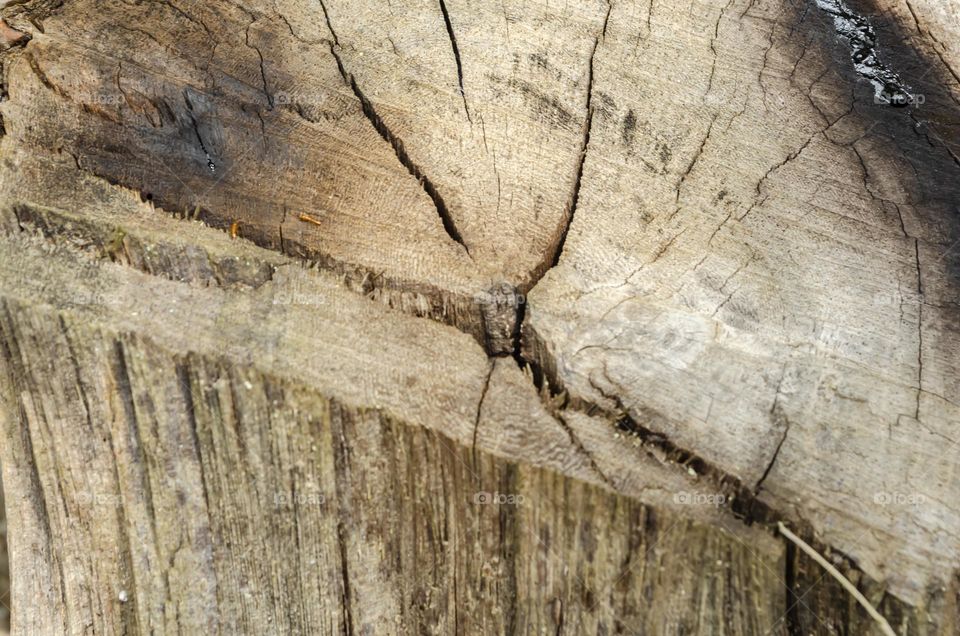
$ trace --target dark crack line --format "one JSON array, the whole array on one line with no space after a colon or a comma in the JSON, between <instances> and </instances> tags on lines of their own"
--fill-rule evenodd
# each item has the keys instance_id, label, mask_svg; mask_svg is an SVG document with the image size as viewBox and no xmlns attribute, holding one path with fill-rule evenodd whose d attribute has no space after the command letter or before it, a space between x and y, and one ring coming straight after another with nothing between
<instances>
[{"instance_id":1,"label":"dark crack line","mask_svg":"<svg viewBox=\"0 0 960 636\"><path fill-rule=\"evenodd\" d=\"M561 424L575 448L587 458L592 468L605 484L615 492L619 492L619 490L602 470L596 461L592 453L587 450L578 436L559 412L553 414L556 420Z\"/></svg>"},{"instance_id":2,"label":"dark crack line","mask_svg":"<svg viewBox=\"0 0 960 636\"><path fill-rule=\"evenodd\" d=\"M354 77L349 75L349 83L355 95L360 101L363 112L382 138L390 144L400 162L419 183L426 193L431 199L441 220L444 230L451 239L463 247L469 257L469 249L457 227L445 202L434 184L411 159L405 150L402 142L386 125L377 113L372 104L361 91Z\"/></svg>"},{"instance_id":3,"label":"dark crack line","mask_svg":"<svg viewBox=\"0 0 960 636\"><path fill-rule=\"evenodd\" d=\"M594 415L599 414L612 421L618 430L635 437L641 441L644 452L659 462L677 465L682 468L692 468L698 475L711 483L731 501L730 512L748 525L758 523L772 526L779 518L779 514L758 499L753 491L744 485L739 478L727 472L695 453L680 446L663 434L642 425L631 416L619 396L603 391L592 380L591 383L605 399L611 400L616 406L616 411L612 412L602 406L588 402L572 402L568 407Z\"/></svg>"},{"instance_id":4,"label":"dark crack line","mask_svg":"<svg viewBox=\"0 0 960 636\"><path fill-rule=\"evenodd\" d=\"M786 590L785 601L787 609L784 615L785 626L788 636L802 636L803 632L799 614L799 606L802 598L797 595L797 581L798 583L796 545L791 541L786 541L785 557L784 583Z\"/></svg>"},{"instance_id":5,"label":"dark crack line","mask_svg":"<svg viewBox=\"0 0 960 636\"><path fill-rule=\"evenodd\" d=\"M588 147L593 114L592 105L588 105L588 110L584 128L585 129L582 146L580 151L574 184L567 213L563 222L563 226L550 263L550 268L557 267L563 251L570 227L573 221L578 206L584 165Z\"/></svg>"},{"instance_id":6,"label":"dark crack line","mask_svg":"<svg viewBox=\"0 0 960 636\"><path fill-rule=\"evenodd\" d=\"M333 43L339 47L339 40L335 30L333 28L330 17L324 2L320 0L320 4L325 20L327 27L330 32L333 39ZM339 58L337 58L338 64L340 64ZM342 73L342 67L341 70Z\"/></svg>"},{"instance_id":7,"label":"dark crack line","mask_svg":"<svg viewBox=\"0 0 960 636\"><path fill-rule=\"evenodd\" d=\"M900 228L902 233L905 238L911 238L906 230L902 212L899 204L895 201L884 198L875 193L870 185L870 173L866 162L862 154L856 147L856 142L852 142L849 147L853 151L859 162L863 176L863 183L865 191L870 195L873 200L892 204L897 211Z\"/></svg>"},{"instance_id":8,"label":"dark crack line","mask_svg":"<svg viewBox=\"0 0 960 636\"><path fill-rule=\"evenodd\" d=\"M341 596L341 608L343 612L344 628L347 635L350 636L354 635L350 576L349 575L347 543L346 532L343 521L337 524L337 539L339 551L341 571L341 581L343 588Z\"/></svg>"},{"instance_id":9,"label":"dark crack line","mask_svg":"<svg viewBox=\"0 0 960 636\"><path fill-rule=\"evenodd\" d=\"M445 231L450 238L463 247L468 257L470 257L470 250L458 229L445 202L434 184L412 160L405 150L402 140L393 133L379 115L371 102L361 90L354 75L348 72L337 50L339 46L339 39L330 21L329 15L322 1L321 6L329 29L333 38L330 49L342 78L351 89L361 105L362 112L382 138L391 145L398 160L419 183L434 205Z\"/></svg>"},{"instance_id":10,"label":"dark crack line","mask_svg":"<svg viewBox=\"0 0 960 636\"><path fill-rule=\"evenodd\" d=\"M283 227L286 221L288 213L288 208L285 202L282 206L282 217L280 222L278 226L279 244L279 249L280 253L286 255L283 232Z\"/></svg>"},{"instance_id":11,"label":"dark crack line","mask_svg":"<svg viewBox=\"0 0 960 636\"><path fill-rule=\"evenodd\" d=\"M115 84L118 90L119 91L128 107L133 108L132 103L127 93L124 89L121 82L122 66L122 61L118 61L117 69L115 75Z\"/></svg>"},{"instance_id":12,"label":"dark crack line","mask_svg":"<svg viewBox=\"0 0 960 636\"><path fill-rule=\"evenodd\" d=\"M713 118L699 147L689 163L686 169L682 175L676 189L675 204L679 205L681 192L686 180L698 163L702 156L705 148L710 139L713 128L719 116L717 113Z\"/></svg>"},{"instance_id":13,"label":"dark crack line","mask_svg":"<svg viewBox=\"0 0 960 636\"><path fill-rule=\"evenodd\" d=\"M738 220L743 221L750 212L756 207L766 201L767 197L763 196L762 189L764 185L772 174L776 172L800 156L818 134L822 134L822 131L818 131L809 137L805 143L795 151L789 154L780 162L769 169L757 183L755 188L756 194L754 201L747 210Z\"/></svg>"},{"instance_id":14,"label":"dark crack line","mask_svg":"<svg viewBox=\"0 0 960 636\"><path fill-rule=\"evenodd\" d=\"M522 329L525 318L526 308L526 302L520 302L517 307L513 329L511 336L513 348L512 349L512 355L520 367L522 368L528 364L527 360L524 358L522 350Z\"/></svg>"},{"instance_id":15,"label":"dark crack line","mask_svg":"<svg viewBox=\"0 0 960 636\"><path fill-rule=\"evenodd\" d=\"M733 0L729 0L726 6L721 9L716 22L713 36L710 43L710 49L712 53L712 62L708 85L705 95L708 95L712 90L715 74L718 55L717 51L715 47L716 42L719 38L719 27L726 11L733 2Z\"/></svg>"},{"instance_id":16,"label":"dark crack line","mask_svg":"<svg viewBox=\"0 0 960 636\"><path fill-rule=\"evenodd\" d=\"M268 105L272 110L274 107L274 99L269 90L265 67L265 62L264 57L259 47L255 46L250 43L250 27L254 24L255 20L248 25L245 34L245 42L246 46L252 49L257 53L259 60L259 66L261 78L263 86L263 91L267 99Z\"/></svg>"},{"instance_id":17,"label":"dark crack line","mask_svg":"<svg viewBox=\"0 0 960 636\"><path fill-rule=\"evenodd\" d=\"M195 18L182 9L171 0L164 0L163 4L167 5L169 7L176 13L183 17L190 22L199 26L202 28L208 37L212 37L213 33L204 21L200 17Z\"/></svg>"},{"instance_id":18,"label":"dark crack line","mask_svg":"<svg viewBox=\"0 0 960 636\"><path fill-rule=\"evenodd\" d=\"M585 161L589 146L594 112L592 103L596 53L603 34L595 39L589 60L587 82L586 107L586 115L583 127L583 133L577 166L576 173L567 213L564 220L562 229L550 262L550 269L557 266L563 251L569 230L573 222L577 210ZM606 20L603 26L602 33L606 32ZM609 18L609 11L606 17Z\"/></svg>"},{"instance_id":19,"label":"dark crack line","mask_svg":"<svg viewBox=\"0 0 960 636\"><path fill-rule=\"evenodd\" d=\"M943 56L943 51L947 49L933 33L927 29L923 28L920 23L917 15L910 1L906 0L906 5L915 23L918 34L927 38L934 43L931 48L940 60L943 65L960 87L960 75ZM960 104L960 100L953 96L951 91L950 97L953 101Z\"/></svg>"},{"instance_id":20,"label":"dark crack line","mask_svg":"<svg viewBox=\"0 0 960 636\"><path fill-rule=\"evenodd\" d=\"M768 464L763 473L757 482L754 488L754 493L755 495L759 493L765 481L771 472L779 456L781 450L787 438L790 428L790 421L784 417L785 425L782 435ZM776 399L774 407L776 409Z\"/></svg>"},{"instance_id":21,"label":"dark crack line","mask_svg":"<svg viewBox=\"0 0 960 636\"><path fill-rule=\"evenodd\" d=\"M954 152L950 146L930 125L930 120L920 119L910 112L910 116L916 124L912 128L915 134L925 139L931 148L937 148L937 141L948 154L956 165L960 166L960 157ZM935 139L930 139L932 135Z\"/></svg>"},{"instance_id":22,"label":"dark crack line","mask_svg":"<svg viewBox=\"0 0 960 636\"><path fill-rule=\"evenodd\" d=\"M478 434L483 405L489 388L490 383L495 367L495 359L489 359L489 369L482 389L480 398L477 405L472 443L472 450L474 470L478 470L477 445Z\"/></svg>"},{"instance_id":23,"label":"dark crack line","mask_svg":"<svg viewBox=\"0 0 960 636\"><path fill-rule=\"evenodd\" d=\"M923 308L923 301L918 304L918 322L917 326L918 336L918 344L917 359L918 363L917 380L917 388L915 418L919 423L920 419L921 396L923 392ZM923 296L923 288L919 250L919 240L915 238L915 258L917 274L917 291L921 301Z\"/></svg>"},{"instance_id":24,"label":"dark crack line","mask_svg":"<svg viewBox=\"0 0 960 636\"><path fill-rule=\"evenodd\" d=\"M440 7L456 64L459 89L468 121L472 124L472 119L466 98L463 80L463 69L461 55L448 9L444 0L439 0Z\"/></svg>"},{"instance_id":25,"label":"dark crack line","mask_svg":"<svg viewBox=\"0 0 960 636\"><path fill-rule=\"evenodd\" d=\"M37 59L32 55L32 51L28 50L26 57L27 62L30 68L44 87L61 97L72 100L73 96L66 92L59 86L54 84L41 68Z\"/></svg>"},{"instance_id":26,"label":"dark crack line","mask_svg":"<svg viewBox=\"0 0 960 636\"><path fill-rule=\"evenodd\" d=\"M201 149L204 153L206 157L208 167L211 172L216 172L216 167L213 161L210 153L201 135L198 123L194 115L193 109L193 105L189 98L188 92L184 90L183 95L185 103L187 107L187 112L194 132Z\"/></svg>"},{"instance_id":27,"label":"dark crack line","mask_svg":"<svg viewBox=\"0 0 960 636\"><path fill-rule=\"evenodd\" d=\"M678 446L664 434L643 426L629 414L629 409L615 392L607 391L596 383L592 377L587 377L588 382L603 398L613 403L614 408L581 398L573 398L563 390L565 402L562 408L605 419L622 432L637 438L643 451L662 464L675 464L681 467L693 468L699 478L704 478L727 496L729 514L749 527L756 525L777 536L777 523L786 520L785 514L758 498L759 489L775 463L788 435L791 422L784 416L785 427L781 438L770 462L754 489L747 488L739 478L691 451ZM783 618L791 635L797 633L799 622L796 612L796 560L789 541L785 576L788 610ZM784 377L782 373L770 414L779 415L779 393ZM558 393L540 393L544 404L550 410L550 399L557 397ZM801 517L795 521L811 535L809 523ZM554 377L549 386L562 386ZM611 382L604 367L603 375ZM857 567L851 560L849 565ZM541 346L538 351L545 352Z\"/></svg>"}]
</instances>

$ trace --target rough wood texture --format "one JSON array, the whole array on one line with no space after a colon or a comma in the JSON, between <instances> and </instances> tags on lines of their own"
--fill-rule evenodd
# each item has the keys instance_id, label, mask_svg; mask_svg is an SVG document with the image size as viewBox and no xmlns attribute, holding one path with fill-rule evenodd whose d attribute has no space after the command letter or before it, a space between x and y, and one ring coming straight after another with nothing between
<instances>
[{"instance_id":1,"label":"rough wood texture","mask_svg":"<svg viewBox=\"0 0 960 636\"><path fill-rule=\"evenodd\" d=\"M641 53L625 37L634 22L615 5L595 59L598 85L655 87L612 98L633 105L594 116L590 142L603 150L586 158L577 214L560 263L529 296L526 327L532 355L547 358L551 382L577 399L627 413L641 427L663 436L751 488L768 505L793 520L808 520L817 532L903 596L916 601L953 578L960 551L960 507L957 503L960 407L960 299L958 295L960 167L938 135L956 128L955 104L922 77L904 77L927 97L923 109L903 111L873 104L873 88L865 82L850 89L853 71L842 43L803 42L833 28L831 16L813 7L806 13L759 2L741 17L731 8L706 14L662 14L641 49L671 56L689 76L679 88L655 66L629 63ZM676 42L672 35L709 19L717 20L715 29L703 35L703 47L713 41L717 58L704 60L688 42ZM686 132L657 169L635 158L636 149L665 144L678 122ZM700 91L708 96L701 111L691 117L685 99ZM725 49L721 35L736 30L740 49ZM934 119L926 136L913 128L920 117ZM641 117L628 131L631 111Z\"/></svg>"},{"instance_id":2,"label":"rough wood texture","mask_svg":"<svg viewBox=\"0 0 960 636\"><path fill-rule=\"evenodd\" d=\"M9 633L10 621L10 615L9 611L10 599L9 560L7 546L7 535L5 506L3 502L2 481L0 479L0 633Z\"/></svg>"},{"instance_id":3,"label":"rough wood texture","mask_svg":"<svg viewBox=\"0 0 960 636\"><path fill-rule=\"evenodd\" d=\"M288 633L868 633L872 626L851 599L774 533L775 521L788 523L836 561L902 634L957 632L960 548L960 208L960 95L954 2L701 0L688 4L600 0L562 5L529 2L217 3L65 1L3 6L3 136L0 142L0 410L13 566L14 629L20 633Z\"/></svg>"},{"instance_id":4,"label":"rough wood texture","mask_svg":"<svg viewBox=\"0 0 960 636\"><path fill-rule=\"evenodd\" d=\"M189 230L121 189L96 199L76 185L107 187L95 180L72 179L75 200L111 201L116 216L18 205L7 208L0 267L5 285L3 336L6 427L3 463L13 501L11 546L16 570L37 575L13 579L16 599L48 598L49 604L21 603L13 619L20 632L192 631L209 624L226 633L299 630L409 632L429 624L446 633L580 633L600 629L663 633L715 631L750 634L788 630L788 615L815 631L870 625L816 570L790 570L795 557L767 533L745 527L718 498L718 485L671 462L657 445L634 438L624 454L625 433L607 420L545 403L510 359L490 361L469 337L362 300L334 280L195 224ZM946 595L921 612L904 607L869 582L872 597L911 629L931 634L949 629ZM177 281L133 270L178 262ZM204 267L241 273L230 279L201 275ZM481 503L478 493L511 497L501 505ZM241 310L258 302L270 298L267 314ZM785 584L804 598L792 610ZM377 376L376 370L405 370L402 377ZM227 251L244 267L224 268ZM364 384L336 380L367 374ZM461 389L447 403L445 385ZM428 427L406 425L400 418L418 419ZM43 174L56 174L57 163L49 160ZM451 355L450 369L435 366ZM451 377L453 367L473 372ZM63 581L59 567L76 574Z\"/></svg>"},{"instance_id":5,"label":"rough wood texture","mask_svg":"<svg viewBox=\"0 0 960 636\"><path fill-rule=\"evenodd\" d=\"M306 630L385 633L434 629L446 633L579 633L623 625L634 631L694 631L699 623L747 634L774 626L785 611L783 595L770 595L783 571L783 547L761 532L722 533L543 469L497 460L457 424L459 412L473 420L479 394L445 405L448 416L435 430L400 423L398 401L420 402L425 394L411 381L406 397L380 396L373 386L357 407L337 383L303 375L283 362L268 371L249 366L228 343L245 335L203 331L200 315L187 315L194 329L186 339L176 315L204 306L170 292L183 284L151 280L113 266L84 265L59 252L60 272L49 272L50 253L34 240L5 245L2 271L9 282L12 266L25 274L25 287L8 289L3 316L6 485L18 500L11 510L11 550L18 570L32 575L14 578L15 596L41 601L18 606L14 626L23 633L154 631L168 632L281 633ZM385 368L389 337L364 359L359 341L351 357L321 341L279 346L284 352L300 348L319 368L345 360L350 367ZM40 272L22 269L31 262L64 283L48 297L30 282ZM406 360L438 361L406 334L396 346L407 347ZM140 319L169 324L146 339L132 322ZM345 315L328 321L325 333L336 333L357 319ZM156 298L154 307L121 302L117 294ZM433 346L448 346L467 337L448 331ZM70 305L79 291L101 301ZM326 385L339 395L326 396L313 387ZM227 302L212 310L234 313ZM485 356L473 349L482 372ZM169 315L159 307L182 307ZM433 383L429 395L444 393ZM127 316L136 305L144 314Z\"/></svg>"}]
</instances>

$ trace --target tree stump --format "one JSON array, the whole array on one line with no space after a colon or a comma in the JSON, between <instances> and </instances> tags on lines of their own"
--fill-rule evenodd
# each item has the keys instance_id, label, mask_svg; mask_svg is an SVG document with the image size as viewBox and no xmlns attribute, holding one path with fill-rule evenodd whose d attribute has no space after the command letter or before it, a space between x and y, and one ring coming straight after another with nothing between
<instances>
[{"instance_id":1,"label":"tree stump","mask_svg":"<svg viewBox=\"0 0 960 636\"><path fill-rule=\"evenodd\" d=\"M0 425L15 634L106 633L795 634L880 633L876 624L839 583L776 531L784 523L834 563L900 634L951 634L960 629L960 46L957 0L698 0L691 4L622 0L558 3L395 0L390 3L25 0L0 7L3 84L0 178Z\"/></svg>"}]
</instances>

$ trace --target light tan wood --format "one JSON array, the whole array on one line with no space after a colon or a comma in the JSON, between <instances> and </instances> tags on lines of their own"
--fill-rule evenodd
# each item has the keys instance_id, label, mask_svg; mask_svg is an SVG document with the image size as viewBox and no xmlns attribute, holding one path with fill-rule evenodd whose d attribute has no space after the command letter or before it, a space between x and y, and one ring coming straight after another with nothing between
<instances>
[{"instance_id":1,"label":"light tan wood","mask_svg":"<svg viewBox=\"0 0 960 636\"><path fill-rule=\"evenodd\" d=\"M955 2L706 0L692 2L358 2L120 3L31 1L4 5L0 158L0 346L4 483L9 516L15 632L561 633L870 633L870 618L775 531L784 522L838 566L899 633L951 633L957 629L960 493L960 153ZM880 60L874 67L854 64L859 45L837 32L853 20ZM879 103L871 72L910 98L904 109Z\"/></svg>"}]
</instances>

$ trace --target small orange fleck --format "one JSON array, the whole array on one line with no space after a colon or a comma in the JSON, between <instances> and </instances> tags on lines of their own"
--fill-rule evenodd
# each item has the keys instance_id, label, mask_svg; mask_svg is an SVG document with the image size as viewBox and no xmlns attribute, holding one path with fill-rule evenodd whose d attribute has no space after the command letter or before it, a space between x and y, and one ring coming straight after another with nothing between
<instances>
[{"instance_id":1,"label":"small orange fleck","mask_svg":"<svg viewBox=\"0 0 960 636\"><path fill-rule=\"evenodd\" d=\"M9 26L4 20L0 19L0 50L5 50L15 46L25 44L30 38L28 34L20 31Z\"/></svg>"},{"instance_id":2,"label":"small orange fleck","mask_svg":"<svg viewBox=\"0 0 960 636\"><path fill-rule=\"evenodd\" d=\"M230 227L230 234L231 238L238 238L239 234L239 228L240 224L239 221L234 221Z\"/></svg>"},{"instance_id":3,"label":"small orange fleck","mask_svg":"<svg viewBox=\"0 0 960 636\"><path fill-rule=\"evenodd\" d=\"M298 219L303 222L308 222L316 225L321 227L321 222L317 219L303 213L300 213Z\"/></svg>"}]
</instances>

